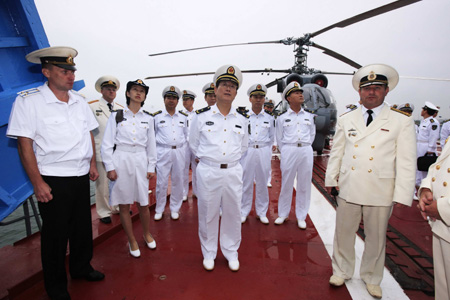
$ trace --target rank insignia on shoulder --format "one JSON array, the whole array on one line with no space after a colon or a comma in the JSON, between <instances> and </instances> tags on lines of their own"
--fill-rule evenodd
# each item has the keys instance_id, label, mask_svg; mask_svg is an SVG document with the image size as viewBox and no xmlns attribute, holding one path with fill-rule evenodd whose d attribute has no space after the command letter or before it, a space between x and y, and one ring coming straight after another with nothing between
<instances>
[{"instance_id":1,"label":"rank insignia on shoulder","mask_svg":"<svg viewBox=\"0 0 450 300\"><path fill-rule=\"evenodd\" d=\"M267 111L269 110L264 110L264 112L272 116L274 116L273 112Z\"/></svg>"},{"instance_id":2,"label":"rank insignia on shoulder","mask_svg":"<svg viewBox=\"0 0 450 300\"><path fill-rule=\"evenodd\" d=\"M434 119L430 119L430 122L433 123L435 122Z\"/></svg>"},{"instance_id":3,"label":"rank insignia on shoulder","mask_svg":"<svg viewBox=\"0 0 450 300\"><path fill-rule=\"evenodd\" d=\"M16 93L20 96L24 98L29 96L32 95L39 93L40 93L40 90L36 88L32 88L30 89L29 89Z\"/></svg>"},{"instance_id":4,"label":"rank insignia on shoulder","mask_svg":"<svg viewBox=\"0 0 450 300\"><path fill-rule=\"evenodd\" d=\"M99 102L98 98L97 100L93 100L88 102L88 104L91 104Z\"/></svg>"},{"instance_id":5,"label":"rank insignia on shoulder","mask_svg":"<svg viewBox=\"0 0 450 300\"><path fill-rule=\"evenodd\" d=\"M409 117L411 115L407 113L396 108L393 107L389 108L393 111L400 113Z\"/></svg>"},{"instance_id":6,"label":"rank insignia on shoulder","mask_svg":"<svg viewBox=\"0 0 450 300\"><path fill-rule=\"evenodd\" d=\"M163 110L160 110L156 112L150 115L154 116L153 117L163 112L161 111Z\"/></svg>"},{"instance_id":7,"label":"rank insignia on shoulder","mask_svg":"<svg viewBox=\"0 0 450 300\"><path fill-rule=\"evenodd\" d=\"M239 109L235 109L237 110L235 111L246 118L249 118L249 116L246 112Z\"/></svg>"},{"instance_id":8,"label":"rank insignia on shoulder","mask_svg":"<svg viewBox=\"0 0 450 300\"><path fill-rule=\"evenodd\" d=\"M188 117L188 114L187 114L181 110L180 109L179 113L187 117Z\"/></svg>"},{"instance_id":9,"label":"rank insignia on shoulder","mask_svg":"<svg viewBox=\"0 0 450 300\"><path fill-rule=\"evenodd\" d=\"M286 113L287 111L286 109L286 111L279 113L279 117L280 116Z\"/></svg>"},{"instance_id":10,"label":"rank insignia on shoulder","mask_svg":"<svg viewBox=\"0 0 450 300\"><path fill-rule=\"evenodd\" d=\"M436 130L438 126L436 125L432 125L432 130Z\"/></svg>"},{"instance_id":11,"label":"rank insignia on shoulder","mask_svg":"<svg viewBox=\"0 0 450 300\"><path fill-rule=\"evenodd\" d=\"M151 116L153 115L149 112L145 110L143 110L144 113L149 115Z\"/></svg>"},{"instance_id":12,"label":"rank insignia on shoulder","mask_svg":"<svg viewBox=\"0 0 450 300\"><path fill-rule=\"evenodd\" d=\"M209 106L202 108L198 110L196 110L196 114L199 114L210 110L212 108Z\"/></svg>"}]
</instances>

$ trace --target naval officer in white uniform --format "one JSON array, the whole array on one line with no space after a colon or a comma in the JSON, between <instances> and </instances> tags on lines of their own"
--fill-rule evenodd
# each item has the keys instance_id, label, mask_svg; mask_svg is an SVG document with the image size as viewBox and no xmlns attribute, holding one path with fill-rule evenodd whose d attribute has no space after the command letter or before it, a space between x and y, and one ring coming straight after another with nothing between
<instances>
[{"instance_id":1,"label":"naval officer in white uniform","mask_svg":"<svg viewBox=\"0 0 450 300\"><path fill-rule=\"evenodd\" d=\"M331 187L339 187L338 206L336 212L336 227L333 248L332 264L333 274L328 282L333 286L342 286L346 280L352 278L355 266L355 236L362 218L364 222L365 244L360 271L360 275L370 295L377 298L382 298L381 282L384 268L387 224L394 204L410 206L413 198L416 163L414 121L405 113L390 107L384 102L386 96L398 83L398 74L392 67L381 64L372 64L359 69L353 77L353 87L359 92L361 106L339 117L328 164L325 180L325 184L331 193Z\"/></svg>"},{"instance_id":2,"label":"naval officer in white uniform","mask_svg":"<svg viewBox=\"0 0 450 300\"><path fill-rule=\"evenodd\" d=\"M195 157L188 145L184 148L186 149L185 160L184 178L183 187L183 201L187 200L189 189L189 167L192 171L192 188L193 196L196 195L196 164ZM189 127L195 114L193 106L196 96L195 92L188 90L183 90L182 95L184 110L181 111L187 115L187 127ZM187 132L187 143L189 140L189 129Z\"/></svg>"},{"instance_id":3,"label":"naval officer in white uniform","mask_svg":"<svg viewBox=\"0 0 450 300\"><path fill-rule=\"evenodd\" d=\"M267 183L271 167L272 146L274 141L275 129L274 119L272 114L263 110L267 88L262 84L254 84L249 89L247 93L252 106L251 110L248 112L250 124L249 141L249 147L246 153L242 156L241 162L243 169L243 190L241 214L241 222L244 223L251 210L253 202L253 187L255 183L255 207L257 218L264 224L270 224L266 215L269 207L269 197Z\"/></svg>"},{"instance_id":4,"label":"naval officer in white uniform","mask_svg":"<svg viewBox=\"0 0 450 300\"><path fill-rule=\"evenodd\" d=\"M96 161L99 177L96 181L96 193L95 197L96 205L96 210L101 222L107 224L111 223L111 213L119 213L119 210L117 206L111 207L109 204L109 181L107 177L107 173L103 164L100 151L101 149L101 144L108 119L112 111L118 109L123 109L123 106L115 102L116 93L120 86L119 80L113 76L106 75L99 78L95 84L95 89L103 96L99 99L88 102L90 107L93 112L96 119L99 124L99 127L93 131L95 141L96 157Z\"/></svg>"},{"instance_id":5,"label":"naval officer in white uniform","mask_svg":"<svg viewBox=\"0 0 450 300\"><path fill-rule=\"evenodd\" d=\"M203 265L206 270L212 270L217 253L219 234L219 219L220 221L220 244L222 253L228 261L229 268L233 271L238 271L240 266L238 258L238 251L241 240L241 221L240 217L242 193L242 167L239 161L247 150L248 144L248 116L232 107L232 103L237 95L237 91L242 83L242 73L235 65L224 65L217 70L214 76L215 92L217 99L216 105L198 110L191 124L189 138L189 146L199 160L197 168L197 191L198 201L199 235L203 257ZM220 207L222 207L222 217L219 216Z\"/></svg>"}]
</instances>

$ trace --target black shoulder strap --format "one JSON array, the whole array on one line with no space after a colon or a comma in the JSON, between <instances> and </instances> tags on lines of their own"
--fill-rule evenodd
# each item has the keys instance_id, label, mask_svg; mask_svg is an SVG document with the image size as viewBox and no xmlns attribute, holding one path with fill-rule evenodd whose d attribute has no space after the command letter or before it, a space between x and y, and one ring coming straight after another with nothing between
<instances>
[{"instance_id":1,"label":"black shoulder strap","mask_svg":"<svg viewBox=\"0 0 450 300\"><path fill-rule=\"evenodd\" d=\"M117 124L123 121L124 118L123 111L122 109L118 109L117 112L115 119L116 119L116 124Z\"/></svg>"}]
</instances>

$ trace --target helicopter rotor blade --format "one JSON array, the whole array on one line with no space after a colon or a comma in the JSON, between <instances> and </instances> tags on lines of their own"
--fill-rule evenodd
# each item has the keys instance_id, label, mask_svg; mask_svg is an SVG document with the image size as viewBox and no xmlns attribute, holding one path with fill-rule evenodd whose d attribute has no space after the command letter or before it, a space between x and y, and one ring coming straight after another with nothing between
<instances>
[{"instance_id":1,"label":"helicopter rotor blade","mask_svg":"<svg viewBox=\"0 0 450 300\"><path fill-rule=\"evenodd\" d=\"M353 76L355 72L350 72L352 73L346 72L333 72L323 71L320 73L330 75L349 75Z\"/></svg>"},{"instance_id":2,"label":"helicopter rotor blade","mask_svg":"<svg viewBox=\"0 0 450 300\"><path fill-rule=\"evenodd\" d=\"M265 85L268 89L269 88L276 85L278 81L283 79L289 75L289 74L286 75L280 78L278 78L272 81Z\"/></svg>"},{"instance_id":3,"label":"helicopter rotor blade","mask_svg":"<svg viewBox=\"0 0 450 300\"><path fill-rule=\"evenodd\" d=\"M150 79L172 78L177 77L198 76L207 75L211 75L215 73L216 72L198 72L196 73L177 74L165 75L155 76L151 76L144 78L145 80ZM282 70L276 70L269 68L264 68L266 69L254 70L243 70L240 72L245 73L268 73L266 74L275 73L289 73L292 71L288 69Z\"/></svg>"},{"instance_id":4,"label":"helicopter rotor blade","mask_svg":"<svg viewBox=\"0 0 450 300\"><path fill-rule=\"evenodd\" d=\"M317 48L323 50L323 53L333 57L353 67L358 69L362 67L361 65L340 54L334 51L320 45L316 43L312 42L311 45L312 46Z\"/></svg>"},{"instance_id":5,"label":"helicopter rotor blade","mask_svg":"<svg viewBox=\"0 0 450 300\"><path fill-rule=\"evenodd\" d=\"M422 0L399 0L388 4L371 10L357 15L339 22L324 28L320 30L310 34L310 37L314 37L325 32L337 27L342 28L353 24L373 17L405 6L421 1Z\"/></svg>"},{"instance_id":6,"label":"helicopter rotor blade","mask_svg":"<svg viewBox=\"0 0 450 300\"><path fill-rule=\"evenodd\" d=\"M423 77L407 76L399 76L400 78L409 79L425 80L436 81L446 81L450 82L450 79L446 78L437 78Z\"/></svg>"},{"instance_id":7,"label":"helicopter rotor blade","mask_svg":"<svg viewBox=\"0 0 450 300\"><path fill-rule=\"evenodd\" d=\"M279 44L284 42L282 40L278 40L276 41L271 41L255 42L239 43L227 44L210 46L200 47L187 49L177 50L159 53L149 54L149 56L155 56L171 54L183 52L199 50L206 49L223 47L236 46L244 45L263 44Z\"/></svg>"}]
</instances>

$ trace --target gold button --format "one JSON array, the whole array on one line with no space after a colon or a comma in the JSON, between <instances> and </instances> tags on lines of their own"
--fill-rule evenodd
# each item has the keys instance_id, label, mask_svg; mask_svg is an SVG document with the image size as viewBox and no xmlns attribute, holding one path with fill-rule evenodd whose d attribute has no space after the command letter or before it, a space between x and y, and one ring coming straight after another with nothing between
<instances>
[{"instance_id":1,"label":"gold button","mask_svg":"<svg viewBox=\"0 0 450 300\"><path fill-rule=\"evenodd\" d=\"M353 170L355 170L355 167L350 168Z\"/></svg>"},{"instance_id":2,"label":"gold button","mask_svg":"<svg viewBox=\"0 0 450 300\"><path fill-rule=\"evenodd\" d=\"M370 157L369 160L372 161L373 159L373 157Z\"/></svg>"},{"instance_id":3,"label":"gold button","mask_svg":"<svg viewBox=\"0 0 450 300\"><path fill-rule=\"evenodd\" d=\"M438 171L440 169L440 165L437 165L436 168Z\"/></svg>"},{"instance_id":4,"label":"gold button","mask_svg":"<svg viewBox=\"0 0 450 300\"><path fill-rule=\"evenodd\" d=\"M371 148L374 149L375 147L376 146L372 145Z\"/></svg>"},{"instance_id":5,"label":"gold button","mask_svg":"<svg viewBox=\"0 0 450 300\"><path fill-rule=\"evenodd\" d=\"M226 117L223 119L226 120Z\"/></svg>"},{"instance_id":6,"label":"gold button","mask_svg":"<svg viewBox=\"0 0 450 300\"><path fill-rule=\"evenodd\" d=\"M443 182L443 186L446 187L447 186L447 182Z\"/></svg>"},{"instance_id":7,"label":"gold button","mask_svg":"<svg viewBox=\"0 0 450 300\"><path fill-rule=\"evenodd\" d=\"M353 159L356 159L356 155L353 155Z\"/></svg>"},{"instance_id":8,"label":"gold button","mask_svg":"<svg viewBox=\"0 0 450 300\"><path fill-rule=\"evenodd\" d=\"M135 125L135 123L132 124Z\"/></svg>"},{"instance_id":9,"label":"gold button","mask_svg":"<svg viewBox=\"0 0 450 300\"><path fill-rule=\"evenodd\" d=\"M222 154L225 155L225 153Z\"/></svg>"},{"instance_id":10,"label":"gold button","mask_svg":"<svg viewBox=\"0 0 450 300\"><path fill-rule=\"evenodd\" d=\"M450 168L449 169L448 167L447 172L450 173Z\"/></svg>"},{"instance_id":11,"label":"gold button","mask_svg":"<svg viewBox=\"0 0 450 300\"><path fill-rule=\"evenodd\" d=\"M368 172L371 173L372 171L372 169L369 169Z\"/></svg>"},{"instance_id":12,"label":"gold button","mask_svg":"<svg viewBox=\"0 0 450 300\"><path fill-rule=\"evenodd\" d=\"M432 182L435 182L436 178L434 176L432 179Z\"/></svg>"},{"instance_id":13,"label":"gold button","mask_svg":"<svg viewBox=\"0 0 450 300\"><path fill-rule=\"evenodd\" d=\"M357 145L356 143L354 146L355 148L359 146Z\"/></svg>"},{"instance_id":14,"label":"gold button","mask_svg":"<svg viewBox=\"0 0 450 300\"><path fill-rule=\"evenodd\" d=\"M226 141L223 142L226 143Z\"/></svg>"},{"instance_id":15,"label":"gold button","mask_svg":"<svg viewBox=\"0 0 450 300\"><path fill-rule=\"evenodd\" d=\"M223 130L226 131L226 129Z\"/></svg>"}]
</instances>

